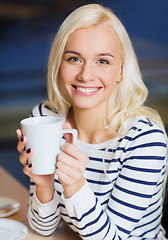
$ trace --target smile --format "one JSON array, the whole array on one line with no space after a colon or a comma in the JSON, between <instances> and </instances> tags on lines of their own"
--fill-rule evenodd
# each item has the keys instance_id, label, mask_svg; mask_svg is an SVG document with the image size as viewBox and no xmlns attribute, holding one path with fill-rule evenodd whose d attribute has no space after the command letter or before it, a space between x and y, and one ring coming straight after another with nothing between
<instances>
[{"instance_id":1,"label":"smile","mask_svg":"<svg viewBox=\"0 0 168 240\"><path fill-rule=\"evenodd\" d=\"M92 93L98 90L98 88L89 88L77 87L76 89L81 92L86 93Z\"/></svg>"},{"instance_id":2,"label":"smile","mask_svg":"<svg viewBox=\"0 0 168 240\"><path fill-rule=\"evenodd\" d=\"M100 90L102 88L100 87L84 87L74 86L73 84L73 88L75 89L75 92L81 95L88 95L86 96L90 95L89 96L94 94Z\"/></svg>"}]
</instances>

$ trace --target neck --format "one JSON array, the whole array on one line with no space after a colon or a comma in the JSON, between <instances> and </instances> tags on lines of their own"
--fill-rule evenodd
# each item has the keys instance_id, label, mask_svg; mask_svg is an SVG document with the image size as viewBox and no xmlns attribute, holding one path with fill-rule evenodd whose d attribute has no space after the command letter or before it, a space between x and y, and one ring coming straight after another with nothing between
<instances>
[{"instance_id":1,"label":"neck","mask_svg":"<svg viewBox=\"0 0 168 240\"><path fill-rule=\"evenodd\" d=\"M76 128L78 131L78 136L79 140L89 143L97 143L98 136L101 135L104 127L104 123L107 124L105 121L106 115L106 107L104 107L103 105L102 110L100 106L98 110L98 111L94 109L78 109L76 108L70 109L67 119L70 123L72 126L72 128Z\"/></svg>"}]
</instances>

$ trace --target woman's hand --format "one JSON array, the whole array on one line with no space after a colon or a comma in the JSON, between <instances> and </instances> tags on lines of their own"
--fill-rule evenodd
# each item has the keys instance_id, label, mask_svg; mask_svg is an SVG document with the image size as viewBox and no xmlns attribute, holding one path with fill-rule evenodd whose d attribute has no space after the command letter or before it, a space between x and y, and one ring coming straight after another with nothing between
<instances>
[{"instance_id":1,"label":"woman's hand","mask_svg":"<svg viewBox=\"0 0 168 240\"><path fill-rule=\"evenodd\" d=\"M26 151L26 144L27 142L26 137L25 137L20 129L17 129L16 131L18 139L17 149L21 154L19 158L20 162L24 165L23 172L28 176L35 182L36 188L36 193L37 197L41 203L46 203L52 200L53 199L54 191L55 191L54 186L54 174L46 175L40 175L32 174L31 171L33 166L31 165L33 164L29 164L28 159L31 155L33 150L31 149L27 149Z\"/></svg>"},{"instance_id":2,"label":"woman's hand","mask_svg":"<svg viewBox=\"0 0 168 240\"><path fill-rule=\"evenodd\" d=\"M71 137L69 133L64 135L67 142L62 146L62 152L58 155L57 160L56 169L56 173L64 189L64 194L65 198L69 198L74 195L77 191L79 191L86 181L83 175L84 172L86 168L87 163L89 159L87 155L78 148L78 147L71 143L72 142L70 139ZM70 128L67 123L64 127L65 128Z\"/></svg>"}]
</instances>

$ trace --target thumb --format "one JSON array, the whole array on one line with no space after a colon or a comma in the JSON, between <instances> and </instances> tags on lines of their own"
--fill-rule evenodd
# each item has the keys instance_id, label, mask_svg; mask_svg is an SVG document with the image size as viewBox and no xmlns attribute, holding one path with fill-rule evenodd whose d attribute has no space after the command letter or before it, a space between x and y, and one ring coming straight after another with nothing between
<instances>
[{"instance_id":1,"label":"thumb","mask_svg":"<svg viewBox=\"0 0 168 240\"><path fill-rule=\"evenodd\" d=\"M67 143L72 143L73 141L73 137L71 133L66 133L65 132L64 137ZM63 129L72 129L71 124L69 122L65 122L64 127L63 125Z\"/></svg>"}]
</instances>

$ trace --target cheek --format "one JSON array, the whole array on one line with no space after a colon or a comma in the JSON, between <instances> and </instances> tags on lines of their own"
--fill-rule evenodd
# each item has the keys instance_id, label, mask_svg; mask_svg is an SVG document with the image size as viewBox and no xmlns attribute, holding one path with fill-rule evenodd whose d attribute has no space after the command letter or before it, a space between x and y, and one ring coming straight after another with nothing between
<instances>
[{"instance_id":1,"label":"cheek","mask_svg":"<svg viewBox=\"0 0 168 240\"><path fill-rule=\"evenodd\" d=\"M61 68L60 69L60 78L61 84L65 85L72 82L76 78L77 72L76 74L76 69L75 69L71 67L69 67L64 64L63 64Z\"/></svg>"},{"instance_id":2,"label":"cheek","mask_svg":"<svg viewBox=\"0 0 168 240\"><path fill-rule=\"evenodd\" d=\"M116 81L110 81L107 87L109 95L110 94L111 95L116 87L117 83Z\"/></svg>"},{"instance_id":3,"label":"cheek","mask_svg":"<svg viewBox=\"0 0 168 240\"><path fill-rule=\"evenodd\" d=\"M111 79L110 83L115 86L119 81L120 83L120 81L122 77L122 67L119 65L114 68L116 69L112 69L114 70L109 73L109 75L110 81Z\"/></svg>"},{"instance_id":4,"label":"cheek","mask_svg":"<svg viewBox=\"0 0 168 240\"><path fill-rule=\"evenodd\" d=\"M63 85L66 79L66 75L67 75L65 70L64 70L63 66L62 66L59 71L59 78L62 86L62 83Z\"/></svg>"},{"instance_id":5,"label":"cheek","mask_svg":"<svg viewBox=\"0 0 168 240\"><path fill-rule=\"evenodd\" d=\"M59 78L60 82L60 86L65 96L68 97L71 93L71 88L70 86L72 82L72 75L69 70L70 69L64 68L60 68Z\"/></svg>"},{"instance_id":6,"label":"cheek","mask_svg":"<svg viewBox=\"0 0 168 240\"><path fill-rule=\"evenodd\" d=\"M107 87L111 88L115 86L117 82L119 76L119 72L117 71L109 71L105 74L103 75L105 76L101 76L104 78L104 83Z\"/></svg>"},{"instance_id":7,"label":"cheek","mask_svg":"<svg viewBox=\"0 0 168 240\"><path fill-rule=\"evenodd\" d=\"M59 75L59 85L61 90L65 95L66 93L66 81L67 77L66 76L66 72L61 69L60 68Z\"/></svg>"}]
</instances>

